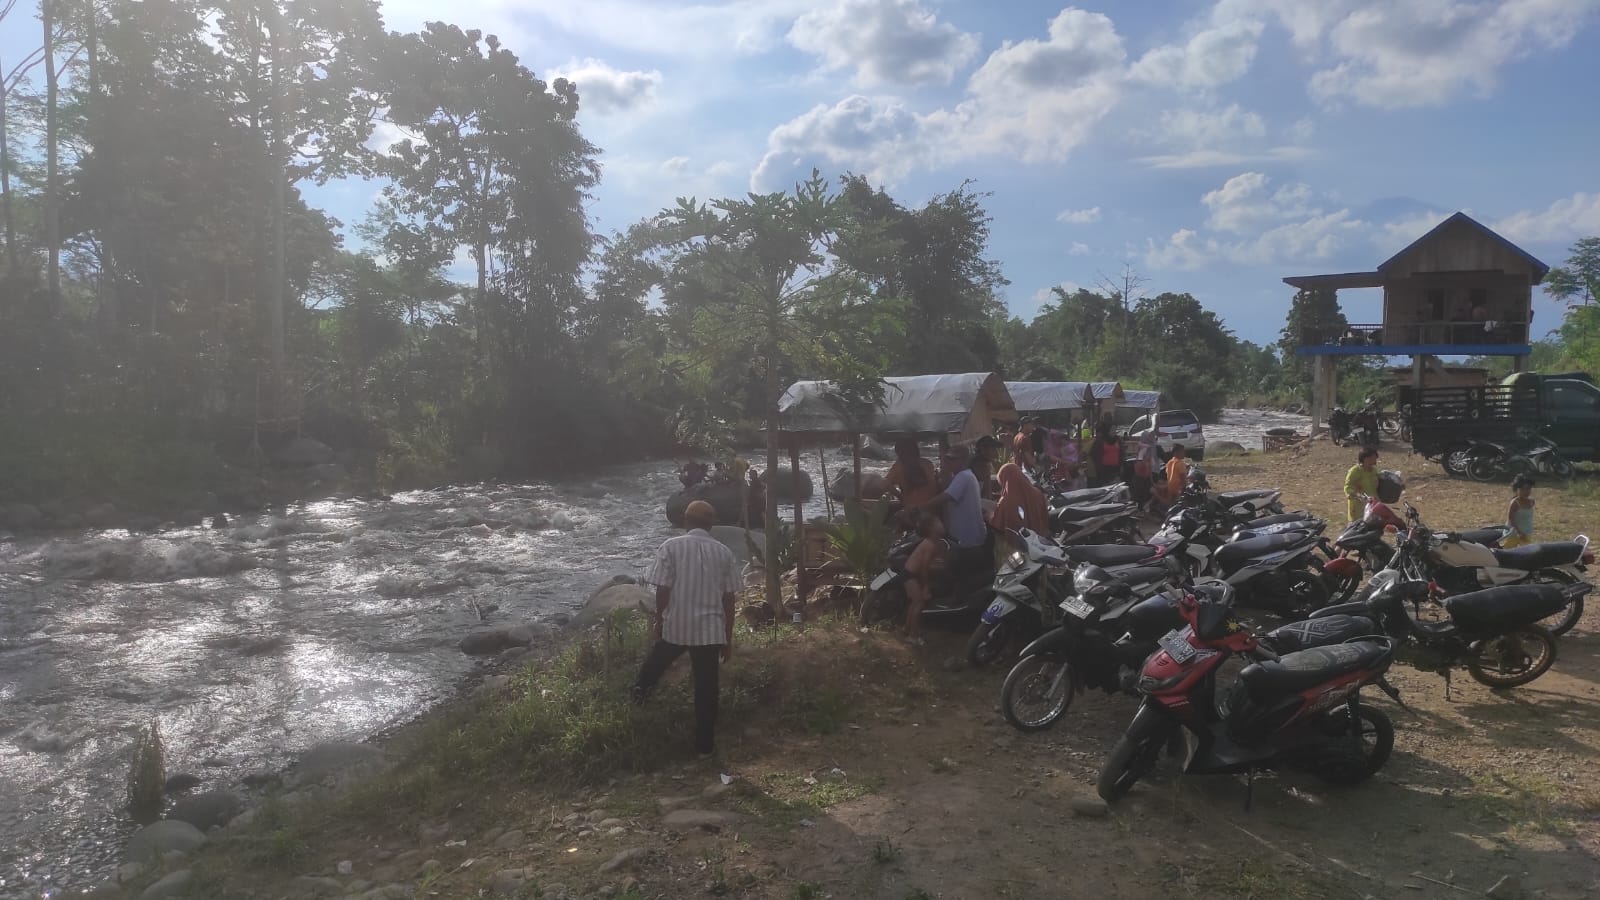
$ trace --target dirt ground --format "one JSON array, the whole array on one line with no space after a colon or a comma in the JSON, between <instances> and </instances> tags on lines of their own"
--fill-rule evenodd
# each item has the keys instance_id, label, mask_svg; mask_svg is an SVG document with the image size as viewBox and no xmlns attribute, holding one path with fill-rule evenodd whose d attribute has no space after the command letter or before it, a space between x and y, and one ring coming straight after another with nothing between
<instances>
[{"instance_id":1,"label":"dirt ground","mask_svg":"<svg viewBox=\"0 0 1600 900\"><path fill-rule=\"evenodd\" d=\"M1391 676L1410 706L1404 710L1372 691L1372 702L1393 716L1398 731L1393 759L1375 779L1357 788L1330 789L1308 775L1259 776L1249 810L1242 777L1181 778L1170 764L1108 811L1093 794L1098 767L1136 707L1129 696L1083 695L1053 729L1037 735L1018 734L999 715L998 691L1010 659L976 672L960 665L964 634L935 632L927 648L909 648L889 634L837 626L822 647L861 683L854 696L821 697L787 730L747 727L722 735L720 761L671 763L654 774L622 777L603 788L468 798L442 823L387 823L315 854L326 870L355 854L355 875L429 856L440 863L413 888L418 896L490 896L498 883L509 896L918 900L922 898L1462 898L1600 897L1600 609L1561 640L1554 670L1527 687L1494 693L1459 673L1454 700L1445 701L1442 677L1397 664ZM1307 506L1342 524L1342 474L1354 453L1322 443L1303 453L1208 462L1216 489L1283 486L1289 506ZM1436 528L1498 521L1507 490L1449 480L1435 467L1397 451L1382 462L1407 471L1409 497ZM1538 530L1551 539L1596 526L1600 509L1591 486L1539 490ZM668 809L728 814L711 827L669 828ZM634 855L610 872L601 867L625 850ZM505 829L519 829L526 836L501 847ZM758 635L742 653L762 654ZM301 896L276 890L254 896Z\"/></svg>"}]
</instances>

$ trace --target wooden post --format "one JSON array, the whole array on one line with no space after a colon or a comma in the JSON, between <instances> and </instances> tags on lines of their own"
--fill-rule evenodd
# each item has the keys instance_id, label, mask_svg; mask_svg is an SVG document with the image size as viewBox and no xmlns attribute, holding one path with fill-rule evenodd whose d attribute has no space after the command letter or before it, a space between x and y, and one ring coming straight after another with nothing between
<instances>
[{"instance_id":1,"label":"wooden post","mask_svg":"<svg viewBox=\"0 0 1600 900\"><path fill-rule=\"evenodd\" d=\"M790 445L790 459L792 470L792 483L796 549L797 596L803 609L808 592L806 573L806 541L801 484L800 454L797 442Z\"/></svg>"},{"instance_id":2,"label":"wooden post","mask_svg":"<svg viewBox=\"0 0 1600 900\"><path fill-rule=\"evenodd\" d=\"M862 489L862 462L860 444L862 437L859 433L852 437L852 457L854 476L854 494L858 503L863 502Z\"/></svg>"},{"instance_id":3,"label":"wooden post","mask_svg":"<svg viewBox=\"0 0 1600 900\"><path fill-rule=\"evenodd\" d=\"M1425 364L1423 355L1412 355L1412 387L1419 390L1424 387L1425 377Z\"/></svg>"},{"instance_id":4,"label":"wooden post","mask_svg":"<svg viewBox=\"0 0 1600 900\"><path fill-rule=\"evenodd\" d=\"M1328 357L1319 355L1312 357L1312 373L1313 377L1311 407L1311 434L1316 435L1323 429L1327 415L1325 410L1327 392L1325 368L1323 362Z\"/></svg>"}]
</instances>

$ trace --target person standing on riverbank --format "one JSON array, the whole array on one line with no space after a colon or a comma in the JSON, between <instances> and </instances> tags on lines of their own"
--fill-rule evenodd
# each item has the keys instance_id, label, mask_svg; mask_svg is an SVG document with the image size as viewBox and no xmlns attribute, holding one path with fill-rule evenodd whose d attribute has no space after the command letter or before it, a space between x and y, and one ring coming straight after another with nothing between
<instances>
[{"instance_id":1,"label":"person standing on riverbank","mask_svg":"<svg viewBox=\"0 0 1600 900\"><path fill-rule=\"evenodd\" d=\"M1357 464L1351 467L1347 474L1344 486L1344 492L1347 499L1347 513L1349 522L1353 522L1363 517L1366 497L1376 497L1379 480L1379 474L1376 467L1379 456L1377 448L1365 447L1359 452Z\"/></svg>"},{"instance_id":2,"label":"person standing on riverbank","mask_svg":"<svg viewBox=\"0 0 1600 900\"><path fill-rule=\"evenodd\" d=\"M733 552L708 533L718 516L712 506L702 500L690 503L684 513L687 532L663 543L643 581L656 587L656 612L651 625L652 643L631 692L635 703L643 703L672 663L687 651L691 659L695 722L694 750L706 757L715 752L714 732L718 712L720 663L732 657L735 596L742 586Z\"/></svg>"}]
</instances>

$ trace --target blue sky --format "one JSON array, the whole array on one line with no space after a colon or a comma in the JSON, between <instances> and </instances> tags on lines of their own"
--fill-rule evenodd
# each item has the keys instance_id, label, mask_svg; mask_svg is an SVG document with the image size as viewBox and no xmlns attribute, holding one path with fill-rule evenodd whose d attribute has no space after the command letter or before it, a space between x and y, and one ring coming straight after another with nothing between
<instances>
[{"instance_id":1,"label":"blue sky","mask_svg":"<svg viewBox=\"0 0 1600 900\"><path fill-rule=\"evenodd\" d=\"M605 177L591 211L601 231L617 230L687 194L705 197L784 187L810 168L867 173L909 205L970 179L992 195L993 251L1012 283L1005 298L1016 315L1032 316L1051 284L1088 285L1130 263L1149 278L1148 291L1191 291L1248 340L1274 340L1291 295L1283 275L1370 268L1459 208L1557 265L1575 237L1600 233L1600 117L1592 109L1600 80L1600 0L1144 0L1078 8L1038 2L984 3L953 0L560 0L392 0L383 6L389 27L408 30L437 17L497 34L541 76L566 75L579 84L586 134L604 150ZM359 220L377 190L371 183L312 188L312 199L348 223ZM1375 297L1341 293L1353 321L1376 318ZM1558 307L1545 300L1540 323L1558 322Z\"/></svg>"}]
</instances>

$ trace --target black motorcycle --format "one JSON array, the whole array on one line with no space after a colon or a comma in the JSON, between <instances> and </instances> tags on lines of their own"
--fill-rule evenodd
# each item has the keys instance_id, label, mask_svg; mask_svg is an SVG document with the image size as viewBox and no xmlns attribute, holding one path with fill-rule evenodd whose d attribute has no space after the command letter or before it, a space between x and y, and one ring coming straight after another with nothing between
<instances>
[{"instance_id":1,"label":"black motorcycle","mask_svg":"<svg viewBox=\"0 0 1600 900\"><path fill-rule=\"evenodd\" d=\"M974 615L985 607L991 595L994 576L994 552L990 543L971 548L960 548L946 538L947 549L930 585L932 596L922 615L926 618L944 618ZM908 603L905 588L908 577L904 566L922 538L914 533L907 533L891 546L885 568L870 584L859 613L861 624L868 625L903 617Z\"/></svg>"}]
</instances>

